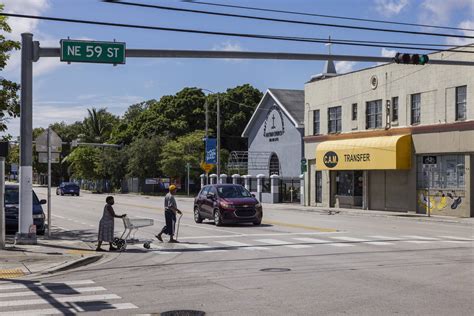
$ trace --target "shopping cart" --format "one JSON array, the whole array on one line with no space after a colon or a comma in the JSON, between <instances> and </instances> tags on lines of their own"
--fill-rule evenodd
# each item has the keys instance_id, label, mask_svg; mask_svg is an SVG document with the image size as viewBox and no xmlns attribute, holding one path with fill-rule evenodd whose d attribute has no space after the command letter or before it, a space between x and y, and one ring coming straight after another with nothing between
<instances>
[{"instance_id":1,"label":"shopping cart","mask_svg":"<svg viewBox=\"0 0 474 316\"><path fill-rule=\"evenodd\" d=\"M154 219L148 219L142 218L132 219L126 216L122 218L124 226L124 231L120 238L114 238L113 243L112 243L118 250L122 251L126 250L127 244L132 244L143 243L143 247L147 249L151 248L150 247L151 240L140 240L135 237L136 232L143 227L154 226Z\"/></svg>"}]
</instances>

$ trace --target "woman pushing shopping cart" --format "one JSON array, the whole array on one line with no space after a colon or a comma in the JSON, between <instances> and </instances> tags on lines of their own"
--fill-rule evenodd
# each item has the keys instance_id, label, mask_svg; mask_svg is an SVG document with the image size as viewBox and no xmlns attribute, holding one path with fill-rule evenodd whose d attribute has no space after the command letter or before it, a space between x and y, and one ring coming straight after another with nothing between
<instances>
[{"instance_id":1,"label":"woman pushing shopping cart","mask_svg":"<svg viewBox=\"0 0 474 316\"><path fill-rule=\"evenodd\" d=\"M169 193L165 196L165 200L164 204L165 208L165 216L166 224L163 228L160 233L155 236L159 241L163 242L162 234L166 234L170 236L169 243L179 243L179 241L174 237L175 233L176 217L176 213L182 216L182 212L177 208L177 204L174 196L176 192L176 185L170 185L169 189ZM179 225L178 228L179 230Z\"/></svg>"}]
</instances>

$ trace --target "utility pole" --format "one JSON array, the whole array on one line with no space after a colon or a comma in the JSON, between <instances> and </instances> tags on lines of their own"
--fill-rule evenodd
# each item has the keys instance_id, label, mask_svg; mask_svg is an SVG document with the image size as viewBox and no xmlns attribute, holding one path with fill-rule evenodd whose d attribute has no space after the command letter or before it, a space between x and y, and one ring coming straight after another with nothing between
<instances>
[{"instance_id":1,"label":"utility pole","mask_svg":"<svg viewBox=\"0 0 474 316\"><path fill-rule=\"evenodd\" d=\"M5 210L4 206L5 184L5 157L0 157L0 249L4 249L5 247Z\"/></svg>"},{"instance_id":2,"label":"utility pole","mask_svg":"<svg viewBox=\"0 0 474 316\"><path fill-rule=\"evenodd\" d=\"M30 33L22 33L21 62L21 94L20 117L20 159L19 178L20 182L19 191L19 230L15 237L15 242L19 244L36 244L36 232L30 232L30 228L33 224L32 211L33 205L32 196L32 106L33 58L33 35Z\"/></svg>"},{"instance_id":3,"label":"utility pole","mask_svg":"<svg viewBox=\"0 0 474 316\"><path fill-rule=\"evenodd\" d=\"M190 182L189 184L190 180L190 165L189 161L186 165L187 171L187 194L189 197L190 193Z\"/></svg>"},{"instance_id":4,"label":"utility pole","mask_svg":"<svg viewBox=\"0 0 474 316\"><path fill-rule=\"evenodd\" d=\"M221 165L220 162L220 151L221 141L220 122L220 100L218 94L217 96L217 156L216 154L217 162L217 176L219 180L220 178Z\"/></svg>"},{"instance_id":5,"label":"utility pole","mask_svg":"<svg viewBox=\"0 0 474 316\"><path fill-rule=\"evenodd\" d=\"M207 98L206 96L205 105L205 136L207 140L208 134L208 105Z\"/></svg>"},{"instance_id":6,"label":"utility pole","mask_svg":"<svg viewBox=\"0 0 474 316\"><path fill-rule=\"evenodd\" d=\"M51 221L51 130L48 126L47 135L47 154L48 176L48 180L47 201L47 234L48 238L51 237L51 226L52 228Z\"/></svg>"}]
</instances>

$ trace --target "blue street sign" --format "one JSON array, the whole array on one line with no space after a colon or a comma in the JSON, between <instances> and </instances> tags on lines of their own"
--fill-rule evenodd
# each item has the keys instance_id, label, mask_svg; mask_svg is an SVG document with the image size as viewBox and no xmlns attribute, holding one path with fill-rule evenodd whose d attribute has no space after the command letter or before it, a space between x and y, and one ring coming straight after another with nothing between
<instances>
[{"instance_id":1,"label":"blue street sign","mask_svg":"<svg viewBox=\"0 0 474 316\"><path fill-rule=\"evenodd\" d=\"M217 162L217 148L216 150L217 144L217 140L214 138L207 138L206 141L206 151L205 162L208 164L216 164Z\"/></svg>"}]
</instances>

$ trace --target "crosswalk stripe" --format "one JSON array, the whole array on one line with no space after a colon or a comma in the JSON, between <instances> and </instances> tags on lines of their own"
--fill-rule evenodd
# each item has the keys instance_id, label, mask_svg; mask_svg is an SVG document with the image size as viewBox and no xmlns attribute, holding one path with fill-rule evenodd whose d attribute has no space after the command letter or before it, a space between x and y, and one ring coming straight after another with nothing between
<instances>
[{"instance_id":1,"label":"crosswalk stripe","mask_svg":"<svg viewBox=\"0 0 474 316\"><path fill-rule=\"evenodd\" d=\"M453 240L442 240L441 242L447 243L462 244L470 243L469 241Z\"/></svg>"},{"instance_id":2,"label":"crosswalk stripe","mask_svg":"<svg viewBox=\"0 0 474 316\"><path fill-rule=\"evenodd\" d=\"M274 245L284 245L288 243L288 242L283 241L275 239L260 239L255 241L259 242Z\"/></svg>"},{"instance_id":3,"label":"crosswalk stripe","mask_svg":"<svg viewBox=\"0 0 474 316\"><path fill-rule=\"evenodd\" d=\"M389 245L393 245L393 243L387 242L373 241L369 241L371 242L365 242L365 244L375 245L380 246Z\"/></svg>"},{"instance_id":4,"label":"crosswalk stripe","mask_svg":"<svg viewBox=\"0 0 474 316\"><path fill-rule=\"evenodd\" d=\"M296 245L286 245L286 247L297 249L307 248L311 248L313 246L309 245L300 245L302 244L298 245L298 244Z\"/></svg>"},{"instance_id":5,"label":"crosswalk stripe","mask_svg":"<svg viewBox=\"0 0 474 316\"><path fill-rule=\"evenodd\" d=\"M219 243L228 246L234 247L238 247L242 249L249 250L265 250L269 248L265 247L257 246L252 246L248 244L240 242L234 241L216 241Z\"/></svg>"},{"instance_id":6,"label":"crosswalk stripe","mask_svg":"<svg viewBox=\"0 0 474 316\"><path fill-rule=\"evenodd\" d=\"M0 284L0 291L6 290L21 289L32 289L36 288L41 285L41 283L35 282L33 283L28 283L28 285L24 284L13 284L9 283L5 284ZM81 285L94 284L95 282L91 280L79 280L75 281L57 282L48 283L47 282L48 288L53 287L61 287L75 285Z\"/></svg>"},{"instance_id":7,"label":"crosswalk stripe","mask_svg":"<svg viewBox=\"0 0 474 316\"><path fill-rule=\"evenodd\" d=\"M367 237L378 239L394 241L398 241L402 239L398 237L388 236L374 235L376 236L369 236Z\"/></svg>"},{"instance_id":8,"label":"crosswalk stripe","mask_svg":"<svg viewBox=\"0 0 474 316\"><path fill-rule=\"evenodd\" d=\"M57 308L43 309L27 310L0 312L0 316L6 315L25 316L45 315L66 314L77 313L78 311L73 308L69 308L65 307L66 308ZM135 305L130 303L124 303L112 304L106 303L107 306L94 304L87 305L86 309L82 308L85 311L91 310L92 311L96 311L103 309L103 311L120 310L131 309L135 309L139 308Z\"/></svg>"},{"instance_id":9,"label":"crosswalk stripe","mask_svg":"<svg viewBox=\"0 0 474 316\"><path fill-rule=\"evenodd\" d=\"M312 238L293 238L293 239L304 242L311 243L327 243L330 241L320 239Z\"/></svg>"},{"instance_id":10,"label":"crosswalk stripe","mask_svg":"<svg viewBox=\"0 0 474 316\"><path fill-rule=\"evenodd\" d=\"M432 241L423 240L425 241L417 240L402 240L402 242L417 244L425 244L432 243Z\"/></svg>"},{"instance_id":11,"label":"crosswalk stripe","mask_svg":"<svg viewBox=\"0 0 474 316\"><path fill-rule=\"evenodd\" d=\"M340 240L354 242L365 242L369 241L369 240L357 238L341 236L330 236L330 238Z\"/></svg>"},{"instance_id":12,"label":"crosswalk stripe","mask_svg":"<svg viewBox=\"0 0 474 316\"><path fill-rule=\"evenodd\" d=\"M428 237L413 235L409 235L407 236L402 236L402 238L406 238L415 239L431 241L436 241L440 239L436 238Z\"/></svg>"},{"instance_id":13,"label":"crosswalk stripe","mask_svg":"<svg viewBox=\"0 0 474 316\"><path fill-rule=\"evenodd\" d=\"M440 236L438 237L444 238L456 240L463 241L474 241L474 239L465 238L461 237L451 236Z\"/></svg>"},{"instance_id":14,"label":"crosswalk stripe","mask_svg":"<svg viewBox=\"0 0 474 316\"><path fill-rule=\"evenodd\" d=\"M12 297L19 296L29 296L41 294L76 294L80 293L95 292L103 291L107 290L103 287L94 287L72 288L68 288L57 290L52 291L44 287L38 287L39 292L34 290L30 291L13 292L7 293L0 293L0 298Z\"/></svg>"},{"instance_id":15,"label":"crosswalk stripe","mask_svg":"<svg viewBox=\"0 0 474 316\"><path fill-rule=\"evenodd\" d=\"M60 297L53 300L63 303L67 302L69 303L78 302L97 301L102 300L117 299L121 299L121 297L115 294L106 294L102 295L97 295L75 296ZM7 301L0 301L0 307L9 307L27 305L34 305L49 304L48 300L40 298L42 299L21 300Z\"/></svg>"}]
</instances>

